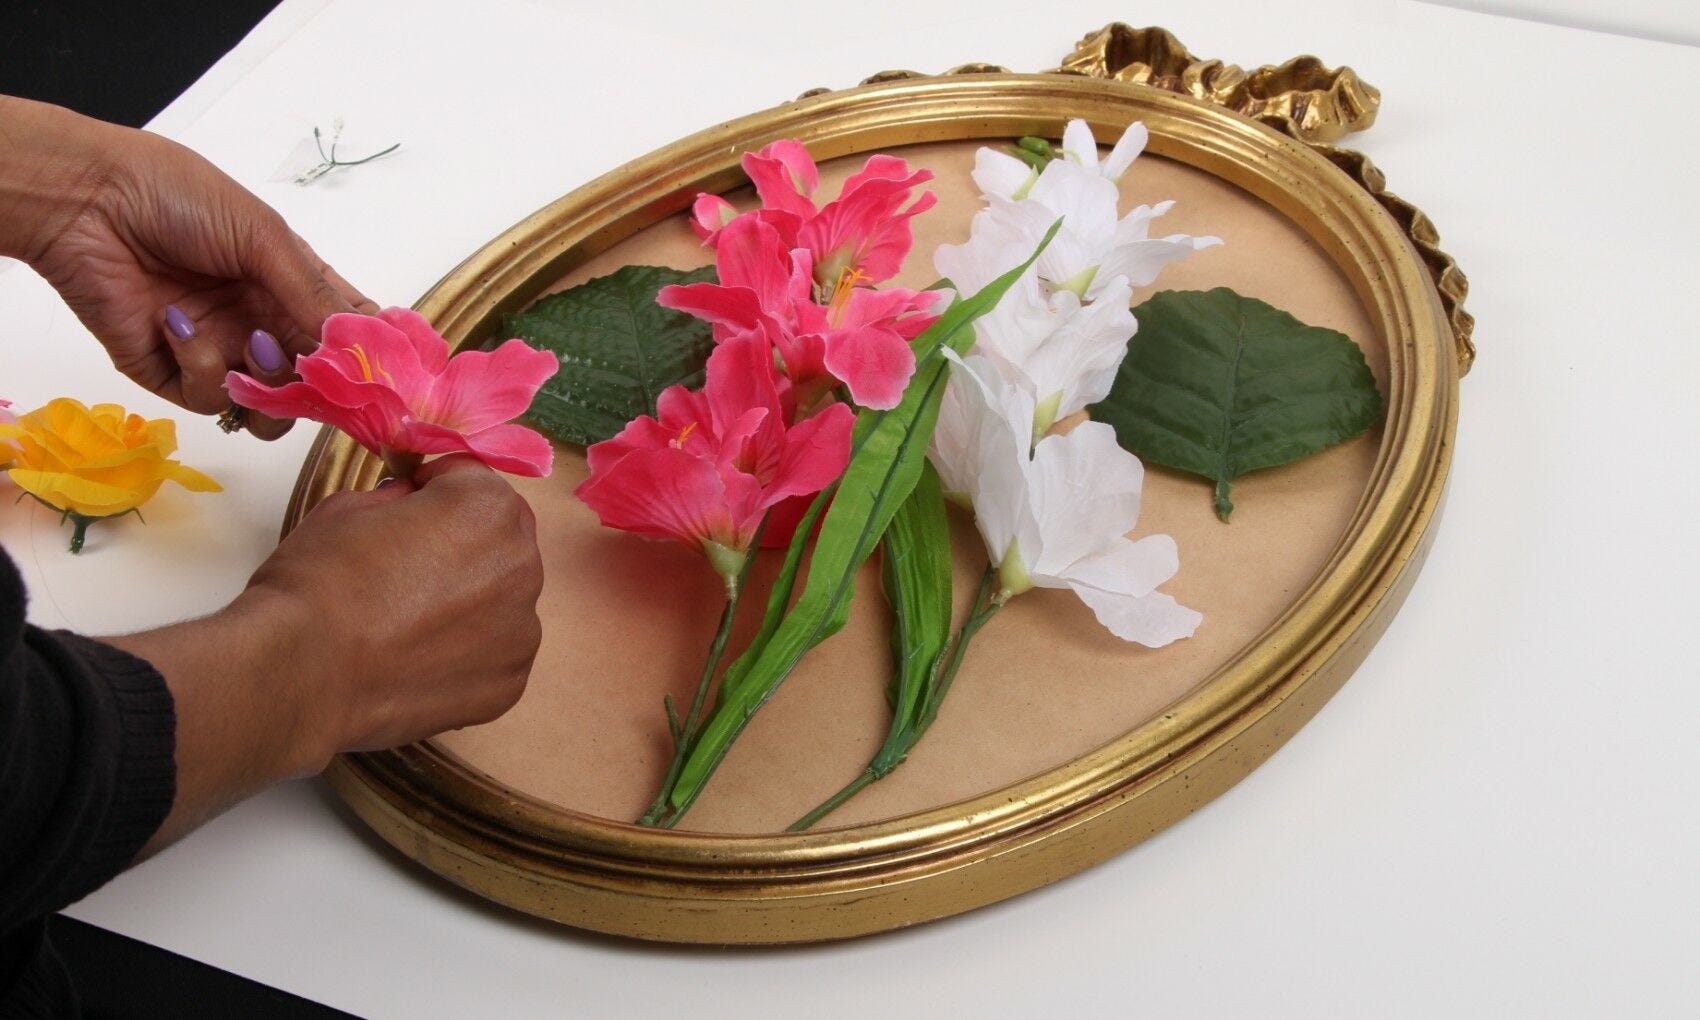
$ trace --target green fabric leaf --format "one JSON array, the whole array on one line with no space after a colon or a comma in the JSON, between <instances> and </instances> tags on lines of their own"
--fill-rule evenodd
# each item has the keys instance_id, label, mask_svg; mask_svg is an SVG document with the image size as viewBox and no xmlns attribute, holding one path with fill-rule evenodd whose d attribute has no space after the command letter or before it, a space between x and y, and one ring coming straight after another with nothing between
<instances>
[{"instance_id":1,"label":"green fabric leaf","mask_svg":"<svg viewBox=\"0 0 1700 1020\"><path fill-rule=\"evenodd\" d=\"M502 337L518 337L559 357L561 368L539 391L525 418L539 430L560 441L589 445L615 436L635 417L655 414L658 395L669 385L681 384L693 389L702 386L706 362L714 344L709 323L656 305L656 294L663 286L715 281L714 266L686 272L665 267L633 265L541 299L527 310L504 317Z\"/></svg>"},{"instance_id":2,"label":"green fabric leaf","mask_svg":"<svg viewBox=\"0 0 1700 1020\"><path fill-rule=\"evenodd\" d=\"M948 516L937 471L928 462L913 492L893 519L885 535L882 557L882 585L895 617L892 638L896 670L892 686L893 717L887 740L870 767L883 776L901 762L910 748L928 704L938 661L950 641L952 614L952 552Z\"/></svg>"},{"instance_id":3,"label":"green fabric leaf","mask_svg":"<svg viewBox=\"0 0 1700 1020\"><path fill-rule=\"evenodd\" d=\"M973 321L992 308L1046 247L1060 226L1059 219L1030 258L968 298L955 303L912 343L918 365L898 407L887 411L862 409L853 434L851 458L820 528L801 595L765 641L753 642L722 680L716 704L674 786L669 802L677 808L670 825L688 809L745 726L809 650L843 627L848 618L856 574L918 482L948 376L948 363L939 352L945 345L962 354L974 343ZM808 532L800 526L792 546L808 541Z\"/></svg>"},{"instance_id":4,"label":"green fabric leaf","mask_svg":"<svg viewBox=\"0 0 1700 1020\"><path fill-rule=\"evenodd\" d=\"M1215 481L1215 512L1225 522L1233 510L1230 481L1248 472L1296 461L1364 433L1381 416L1382 400L1360 348L1343 333L1306 324L1266 303L1220 287L1206 292L1160 291L1134 310L1140 326L1108 397L1089 409L1091 416L1114 427L1121 445L1146 461L1198 474Z\"/></svg>"}]
</instances>

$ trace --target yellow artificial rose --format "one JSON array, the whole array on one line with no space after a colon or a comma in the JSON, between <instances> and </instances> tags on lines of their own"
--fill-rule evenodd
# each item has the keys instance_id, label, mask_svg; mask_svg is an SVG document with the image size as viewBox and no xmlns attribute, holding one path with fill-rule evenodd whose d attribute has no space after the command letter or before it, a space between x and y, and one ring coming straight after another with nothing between
<instances>
[{"instance_id":1,"label":"yellow artificial rose","mask_svg":"<svg viewBox=\"0 0 1700 1020\"><path fill-rule=\"evenodd\" d=\"M222 491L212 478L169 458L177 447L174 423L168 419L147 420L114 404L97 404L91 408L72 398L56 398L40 409L21 416L15 424L0 423L0 442L10 441L17 449L8 476L17 486L77 524L71 551L80 549L84 531L91 521L136 511L168 479L192 491Z\"/></svg>"}]
</instances>

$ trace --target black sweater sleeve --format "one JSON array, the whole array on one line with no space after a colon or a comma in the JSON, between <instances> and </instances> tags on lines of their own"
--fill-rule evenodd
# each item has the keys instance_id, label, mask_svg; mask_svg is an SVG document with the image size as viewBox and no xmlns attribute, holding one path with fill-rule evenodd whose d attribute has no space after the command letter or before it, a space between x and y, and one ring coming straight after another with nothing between
<instances>
[{"instance_id":1,"label":"black sweater sleeve","mask_svg":"<svg viewBox=\"0 0 1700 1020\"><path fill-rule=\"evenodd\" d=\"M40 934L44 917L92 892L131 862L165 819L175 792L173 701L161 675L147 663L113 647L65 632L49 632L24 624L25 601L21 580L12 561L0 552L0 1004L52 994L42 983L57 981L58 975L38 973L48 962Z\"/></svg>"}]
</instances>

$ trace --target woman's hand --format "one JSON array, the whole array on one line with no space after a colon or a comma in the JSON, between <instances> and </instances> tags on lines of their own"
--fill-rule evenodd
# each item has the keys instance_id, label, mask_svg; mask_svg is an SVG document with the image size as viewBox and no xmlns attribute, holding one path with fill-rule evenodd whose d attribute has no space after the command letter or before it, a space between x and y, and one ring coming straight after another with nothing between
<instances>
[{"instance_id":1,"label":"woman's hand","mask_svg":"<svg viewBox=\"0 0 1700 1020\"><path fill-rule=\"evenodd\" d=\"M321 501L256 572L242 598L295 608L303 637L294 660L306 675L320 677L324 686L302 724L307 770L318 771L337 751L385 748L421 739L447 729L488 721L506 711L520 697L543 633L536 608L544 579L533 510L499 474L467 456L431 460L416 472L412 483L394 481L371 493L341 492Z\"/></svg>"},{"instance_id":2,"label":"woman's hand","mask_svg":"<svg viewBox=\"0 0 1700 1020\"><path fill-rule=\"evenodd\" d=\"M115 366L140 385L192 411L213 415L231 404L222 386L226 371L239 368L273 385L292 377L292 358L314 349L322 321L332 313L378 309L317 257L277 213L197 154L162 137L93 120L53 106L0 96L0 252L26 261L49 282L108 351ZM262 438L281 436L291 423L248 414L248 429Z\"/></svg>"},{"instance_id":3,"label":"woman's hand","mask_svg":"<svg viewBox=\"0 0 1700 1020\"><path fill-rule=\"evenodd\" d=\"M107 641L153 663L169 684L177 712L177 792L170 814L146 852L157 850L218 812L280 779L316 773L339 751L390 747L495 718L514 704L523 690L542 636L536 607L544 579L531 508L499 475L466 457L446 457L423 466L414 485L397 481L372 492L338 492L315 507L254 575L247 590L226 610L199 620Z\"/></svg>"}]
</instances>

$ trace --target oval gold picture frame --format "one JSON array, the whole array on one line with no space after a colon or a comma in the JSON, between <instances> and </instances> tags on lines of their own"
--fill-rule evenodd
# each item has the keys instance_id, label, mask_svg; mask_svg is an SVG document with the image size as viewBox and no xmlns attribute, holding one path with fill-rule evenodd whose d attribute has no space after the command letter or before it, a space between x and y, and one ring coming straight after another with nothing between
<instances>
[{"instance_id":1,"label":"oval gold picture frame","mask_svg":"<svg viewBox=\"0 0 1700 1020\"><path fill-rule=\"evenodd\" d=\"M1168 710L1097 750L1028 780L961 803L868 825L792 835L734 836L655 830L563 811L510 791L429 744L339 758L326 774L338 793L382 838L434 872L489 899L573 926L646 939L708 943L780 943L852 937L955 914L1033 889L1095 864L1168 826L1224 791L1265 759L1313 715L1361 661L1409 591L1432 538L1455 432L1458 382L1471 354L1462 280L1419 212L1382 191L1379 173L1357 154L1307 143L1223 106L1222 95L1189 96L1180 76L1165 91L1105 66L1015 75L980 66L936 78L887 73L853 89L817 94L698 133L627 164L550 204L493 240L432 288L416 306L457 349L488 341L503 315L522 308L575 265L686 207L698 191L723 192L743 183L739 156L779 137L799 139L820 160L921 142L1059 135L1066 119L1084 118L1103 142L1139 119L1150 129L1149 151L1216 175L1272 205L1321 246L1346 275L1390 350L1386 422L1370 484L1331 559L1304 594L1256 641ZM344 435L325 429L307 458L286 518L286 531L325 495L374 484L383 466Z\"/></svg>"}]
</instances>

